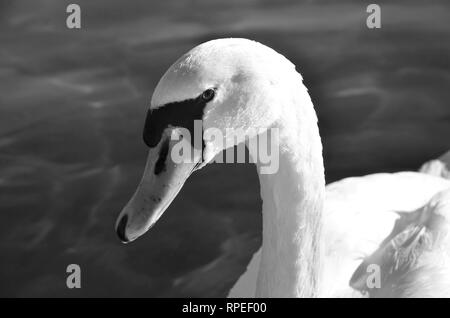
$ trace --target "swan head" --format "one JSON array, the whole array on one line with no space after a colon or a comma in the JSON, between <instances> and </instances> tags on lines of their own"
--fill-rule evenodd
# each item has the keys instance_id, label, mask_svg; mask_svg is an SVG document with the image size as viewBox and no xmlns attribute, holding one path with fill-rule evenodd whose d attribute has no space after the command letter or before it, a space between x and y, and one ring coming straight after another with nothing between
<instances>
[{"instance_id":1,"label":"swan head","mask_svg":"<svg viewBox=\"0 0 450 318\"><path fill-rule=\"evenodd\" d=\"M251 138L274 126L286 112L280 105L289 105L293 89L299 89L298 83L301 78L295 70L295 66L284 57L270 48L254 41L243 39L220 39L204 43L194 48L179 59L168 69L155 88L146 120L143 137L149 149L147 164L141 181L133 197L121 212L116 223L116 231L123 242L132 241L147 231L160 217L167 208L191 173L205 165L224 149L236 145L239 141L234 133L238 131L247 138ZM174 154L181 155L191 160L174 160ZM210 131L219 132L221 137L207 136Z\"/></svg>"}]
</instances>

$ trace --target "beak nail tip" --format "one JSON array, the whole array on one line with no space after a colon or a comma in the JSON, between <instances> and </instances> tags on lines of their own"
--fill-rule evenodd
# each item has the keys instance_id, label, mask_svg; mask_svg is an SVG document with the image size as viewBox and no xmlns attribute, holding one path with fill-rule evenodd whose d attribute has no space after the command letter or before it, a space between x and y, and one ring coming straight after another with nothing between
<instances>
[{"instance_id":1,"label":"beak nail tip","mask_svg":"<svg viewBox=\"0 0 450 318\"><path fill-rule=\"evenodd\" d=\"M128 216L126 215L124 215L120 220L117 227L116 231L119 238L123 243L128 243L129 241L129 240L126 235L126 225L127 227Z\"/></svg>"}]
</instances>

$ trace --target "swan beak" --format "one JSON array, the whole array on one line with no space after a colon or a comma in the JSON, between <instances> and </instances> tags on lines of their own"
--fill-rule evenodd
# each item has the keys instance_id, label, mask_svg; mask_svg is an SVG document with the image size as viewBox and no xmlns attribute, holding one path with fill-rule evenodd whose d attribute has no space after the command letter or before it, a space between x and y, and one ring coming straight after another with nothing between
<instances>
[{"instance_id":1,"label":"swan beak","mask_svg":"<svg viewBox=\"0 0 450 318\"><path fill-rule=\"evenodd\" d=\"M122 242L126 243L134 240L143 234L154 225L168 207L180 190L186 180L196 168L201 159L201 153L193 156L191 160L185 160L188 162L177 163L172 160L172 150L175 143L180 141L173 141L169 136L164 136L156 147L150 148L144 172L139 185L131 199L121 212L116 223L116 231Z\"/></svg>"}]
</instances>

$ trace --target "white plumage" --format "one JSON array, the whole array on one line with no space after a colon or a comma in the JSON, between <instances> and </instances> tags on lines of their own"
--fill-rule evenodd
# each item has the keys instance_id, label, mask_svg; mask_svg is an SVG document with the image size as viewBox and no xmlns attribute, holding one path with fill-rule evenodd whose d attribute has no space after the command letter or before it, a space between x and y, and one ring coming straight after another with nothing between
<instances>
[{"instance_id":1,"label":"white plumage","mask_svg":"<svg viewBox=\"0 0 450 318\"><path fill-rule=\"evenodd\" d=\"M450 182L444 178L411 172L372 175L344 180L325 186L322 148L315 111L308 93L292 63L273 50L256 42L243 39L221 39L204 43L184 55L168 70L159 83L153 95L151 109L159 109L166 104L194 98L212 86L216 91L216 97L207 104L203 112L203 130L213 127L224 132L224 139L228 128L249 132L252 128L279 129L279 141L274 146L280 147L279 170L274 174L259 174L263 203L263 247L253 258L247 270L230 293L230 297L359 297L369 294L373 296L448 296L448 266L434 261L448 259L450 251L448 232L450 190ZM167 171L157 176L153 175L153 168L158 157L162 141L155 149L151 149L143 179L135 195L122 212L118 224L123 237L134 239L151 227L166 209L190 173L191 165L167 165ZM375 290L368 290L366 266L372 264L381 268L381 286ZM209 161L223 150L223 145L206 139L202 157ZM250 151L257 166L262 166L256 154ZM167 135L178 128L167 126Z\"/></svg>"},{"instance_id":2,"label":"white plumage","mask_svg":"<svg viewBox=\"0 0 450 318\"><path fill-rule=\"evenodd\" d=\"M421 236L430 235L437 245L428 245L424 251L418 255L417 263L411 263L404 275L410 282L396 289L384 287L396 276L381 272L383 282L380 289L373 289L371 295L378 297L398 297L407 296L430 297L449 297L450 285L450 235L450 183L443 179L415 172L404 172L392 174L378 174L355 178L350 178L327 185L324 215L324 247L325 253L319 297L360 297L365 296L350 286L350 279L364 259L365 265L378 264L375 259L370 257L393 230L395 223L401 219L399 212L412 214L418 210L434 219L438 213L446 213L445 220L439 220L439 226L431 229L425 225L425 232ZM255 291L260 258L260 250L253 257L247 269L230 292L230 297L252 297ZM424 283L428 285L436 285L431 291L423 289L423 276L444 270L446 280L431 280ZM409 225L420 225L421 216L409 220ZM387 261L394 264L398 259L385 254ZM438 232L447 236L447 240L437 240ZM368 273L365 266L363 273L365 282ZM435 263L435 257L448 262ZM438 267L429 270L427 262ZM362 290L367 291L367 285L358 285ZM441 289L444 283L447 289ZM412 273L409 277L408 270ZM415 233L404 233L407 235Z\"/></svg>"}]
</instances>

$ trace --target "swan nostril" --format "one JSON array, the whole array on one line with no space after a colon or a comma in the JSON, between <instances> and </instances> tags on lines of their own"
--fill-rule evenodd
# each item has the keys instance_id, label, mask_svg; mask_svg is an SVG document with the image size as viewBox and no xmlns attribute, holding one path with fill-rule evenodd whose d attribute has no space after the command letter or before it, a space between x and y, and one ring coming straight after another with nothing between
<instances>
[{"instance_id":1,"label":"swan nostril","mask_svg":"<svg viewBox=\"0 0 450 318\"><path fill-rule=\"evenodd\" d=\"M125 243L129 242L128 237L127 239L126 234L125 232L128 219L128 215L124 215L121 219L117 227L116 231L119 238L123 243Z\"/></svg>"},{"instance_id":2,"label":"swan nostril","mask_svg":"<svg viewBox=\"0 0 450 318\"><path fill-rule=\"evenodd\" d=\"M165 170L166 166L166 161L169 151L169 139L167 138L168 139L164 140L160 150L158 159L155 164L154 170L154 174L157 175L158 175Z\"/></svg>"}]
</instances>

